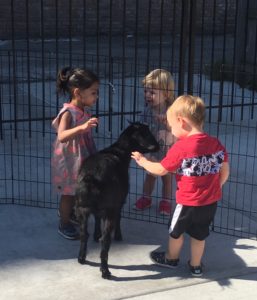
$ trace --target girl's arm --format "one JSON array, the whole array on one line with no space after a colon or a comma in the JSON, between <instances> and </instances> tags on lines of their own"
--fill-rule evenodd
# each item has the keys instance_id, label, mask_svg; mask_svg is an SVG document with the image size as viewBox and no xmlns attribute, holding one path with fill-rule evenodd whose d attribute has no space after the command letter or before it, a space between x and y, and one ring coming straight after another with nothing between
<instances>
[{"instance_id":1,"label":"girl's arm","mask_svg":"<svg viewBox=\"0 0 257 300\"><path fill-rule=\"evenodd\" d=\"M167 118L166 114L159 114L155 116L156 123L157 122L161 124L163 124L168 128Z\"/></svg>"},{"instance_id":2,"label":"girl's arm","mask_svg":"<svg viewBox=\"0 0 257 300\"><path fill-rule=\"evenodd\" d=\"M229 176L230 171L229 170L229 163L227 162L223 162L220 172L220 184L222 188L223 185L227 180Z\"/></svg>"},{"instance_id":3,"label":"girl's arm","mask_svg":"<svg viewBox=\"0 0 257 300\"><path fill-rule=\"evenodd\" d=\"M62 114L59 125L58 130L58 140L63 143L64 143L75 137L75 136L88 130L93 127L97 127L98 122L97 118L91 118L86 122L85 123L70 129L72 120L71 118L71 114L67 111Z\"/></svg>"},{"instance_id":4,"label":"girl's arm","mask_svg":"<svg viewBox=\"0 0 257 300\"><path fill-rule=\"evenodd\" d=\"M171 132L171 128L168 123L167 120L167 115L165 114L160 114L156 116L156 121L165 125L166 126L166 130L169 132Z\"/></svg>"},{"instance_id":5,"label":"girl's arm","mask_svg":"<svg viewBox=\"0 0 257 300\"><path fill-rule=\"evenodd\" d=\"M142 167L149 172L155 175L162 176L167 174L169 172L158 162L153 162L147 159L140 153L136 151L134 153L133 151L131 157L135 160L138 165Z\"/></svg>"}]
</instances>

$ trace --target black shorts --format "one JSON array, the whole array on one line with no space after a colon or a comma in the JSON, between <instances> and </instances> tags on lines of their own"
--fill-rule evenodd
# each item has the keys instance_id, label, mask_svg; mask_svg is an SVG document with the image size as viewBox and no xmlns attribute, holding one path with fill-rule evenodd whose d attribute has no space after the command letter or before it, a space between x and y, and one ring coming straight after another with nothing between
<instances>
[{"instance_id":1,"label":"black shorts","mask_svg":"<svg viewBox=\"0 0 257 300\"><path fill-rule=\"evenodd\" d=\"M204 240L209 234L209 227L214 218L216 212L217 206L217 202L216 202L206 206L184 206L180 204L177 204L176 208L173 214L169 228L169 232L170 236L176 239L180 237L180 235L186 232L193 238L200 240Z\"/></svg>"}]
</instances>

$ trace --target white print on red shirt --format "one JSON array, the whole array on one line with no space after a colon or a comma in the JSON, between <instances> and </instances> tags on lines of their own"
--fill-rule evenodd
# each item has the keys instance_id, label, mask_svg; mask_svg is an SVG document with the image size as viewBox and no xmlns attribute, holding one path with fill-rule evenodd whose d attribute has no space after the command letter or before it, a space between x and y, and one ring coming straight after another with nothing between
<instances>
[{"instance_id":1,"label":"white print on red shirt","mask_svg":"<svg viewBox=\"0 0 257 300\"><path fill-rule=\"evenodd\" d=\"M183 159L181 166L177 171L178 176L179 175L191 177L189 176L203 176L211 174L216 174L220 171L222 164L224 160L224 151L217 151L219 152L213 154L200 156L191 158L187 158Z\"/></svg>"}]
</instances>

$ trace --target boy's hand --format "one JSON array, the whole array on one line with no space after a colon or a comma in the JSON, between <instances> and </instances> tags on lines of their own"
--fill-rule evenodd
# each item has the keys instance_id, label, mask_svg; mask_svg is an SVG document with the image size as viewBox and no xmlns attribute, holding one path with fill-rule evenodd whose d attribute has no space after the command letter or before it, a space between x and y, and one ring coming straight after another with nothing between
<instances>
[{"instance_id":1,"label":"boy's hand","mask_svg":"<svg viewBox=\"0 0 257 300\"><path fill-rule=\"evenodd\" d=\"M153 162L149 160L139 152L135 151L136 152L132 152L131 157L132 158L135 160L138 165L142 167L149 172L155 175L162 176L166 175L169 172L158 162Z\"/></svg>"},{"instance_id":2,"label":"boy's hand","mask_svg":"<svg viewBox=\"0 0 257 300\"><path fill-rule=\"evenodd\" d=\"M136 151L134 152L132 152L131 156L132 160L133 158L139 166L143 166L144 163L147 159L140 153Z\"/></svg>"}]
</instances>

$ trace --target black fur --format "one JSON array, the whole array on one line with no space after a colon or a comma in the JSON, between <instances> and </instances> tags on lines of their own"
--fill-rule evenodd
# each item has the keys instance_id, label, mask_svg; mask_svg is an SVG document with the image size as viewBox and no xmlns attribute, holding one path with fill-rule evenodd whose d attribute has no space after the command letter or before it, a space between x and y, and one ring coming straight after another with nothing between
<instances>
[{"instance_id":1,"label":"black fur","mask_svg":"<svg viewBox=\"0 0 257 300\"><path fill-rule=\"evenodd\" d=\"M115 143L91 156L86 159L81 168L78 179L76 210L77 217L80 222L80 249L78 259L79 263L84 264L86 263L88 232L87 228L88 218L92 212L95 216L95 224L94 239L101 242L101 270L103 278L110 278L111 274L108 268L108 254L111 242L111 234L113 229L115 229L114 236L114 240L122 240L120 225L121 210L127 196L129 188L129 175L128 171L132 151L138 151L142 153L153 152L159 150L159 145L150 131L147 125L136 122L128 126L123 132ZM101 232L101 220L103 220L103 232Z\"/></svg>"}]
</instances>

